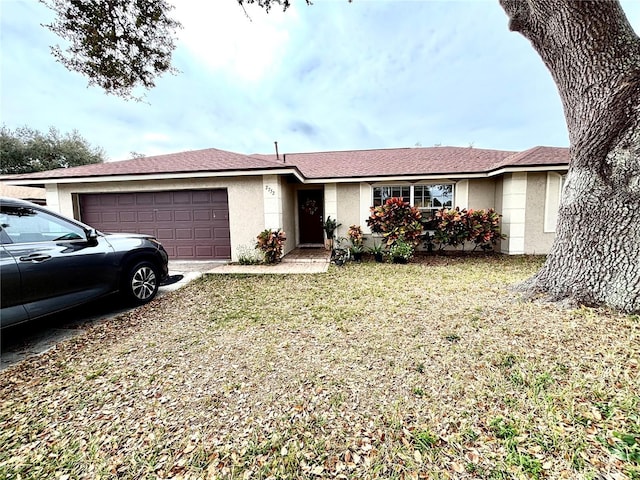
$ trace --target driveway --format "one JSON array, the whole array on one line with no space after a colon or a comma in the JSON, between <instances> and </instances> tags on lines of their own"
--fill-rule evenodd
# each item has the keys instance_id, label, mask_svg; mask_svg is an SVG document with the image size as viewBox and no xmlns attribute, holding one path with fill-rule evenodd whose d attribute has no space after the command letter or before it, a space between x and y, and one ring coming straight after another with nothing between
<instances>
[{"instance_id":1,"label":"driveway","mask_svg":"<svg viewBox=\"0 0 640 480\"><path fill-rule=\"evenodd\" d=\"M117 295L113 295L92 303L35 321L4 330L0 332L1 350L1 358L0 371L31 356L43 353L52 348L59 342L77 335L85 331L90 326L118 315L132 309L121 301ZM159 297L169 292L180 288L206 272L224 265L220 262L186 261L170 261L169 268L169 278L166 284L160 287L158 293Z\"/></svg>"}]
</instances>

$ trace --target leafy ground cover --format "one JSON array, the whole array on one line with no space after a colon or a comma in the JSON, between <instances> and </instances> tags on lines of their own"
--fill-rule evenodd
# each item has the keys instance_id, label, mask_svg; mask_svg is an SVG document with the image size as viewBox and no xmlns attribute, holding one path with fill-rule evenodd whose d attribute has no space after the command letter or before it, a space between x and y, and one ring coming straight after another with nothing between
<instances>
[{"instance_id":1,"label":"leafy ground cover","mask_svg":"<svg viewBox=\"0 0 640 480\"><path fill-rule=\"evenodd\" d=\"M508 286L531 275L540 265L541 258L487 257L432 257L406 265L363 263L331 268L328 274L303 276L209 276L131 313L92 328L87 335L62 343L54 350L0 373L0 478L204 478L245 479L348 478L609 479L640 478L640 318L587 308L564 310L554 305L521 302Z\"/></svg>"}]
</instances>

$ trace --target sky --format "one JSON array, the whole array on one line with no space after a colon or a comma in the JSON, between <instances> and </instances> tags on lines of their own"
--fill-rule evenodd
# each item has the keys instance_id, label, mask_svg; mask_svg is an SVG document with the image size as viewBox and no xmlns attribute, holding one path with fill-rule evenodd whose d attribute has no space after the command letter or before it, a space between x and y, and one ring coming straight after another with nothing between
<instances>
[{"instance_id":1,"label":"sky","mask_svg":"<svg viewBox=\"0 0 640 480\"><path fill-rule=\"evenodd\" d=\"M247 9L248 16L234 0L172 0L176 6L172 16L182 23L173 62L180 73L161 77L142 103L108 95L79 74L68 71L51 56L49 47L61 41L43 26L54 18L52 13L36 0L0 0L0 122L10 129L26 126L46 132L52 126L64 133L76 130L92 145L103 148L109 161L131 158L134 153L147 156L213 147L240 153L273 153L275 140L283 153L444 145L521 151L539 145L568 146L568 137L561 104L551 76L527 40L508 29L508 19L496 0L412 0L315 0L311 7L299 0L285 13L275 8L268 14L256 7ZM622 4L633 27L640 33L640 1L622 0Z\"/></svg>"}]
</instances>

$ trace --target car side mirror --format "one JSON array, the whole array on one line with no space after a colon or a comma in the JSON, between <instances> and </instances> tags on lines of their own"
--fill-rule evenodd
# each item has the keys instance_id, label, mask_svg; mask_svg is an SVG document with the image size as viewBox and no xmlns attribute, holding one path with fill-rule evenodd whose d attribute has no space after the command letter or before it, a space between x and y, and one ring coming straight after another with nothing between
<instances>
[{"instance_id":1,"label":"car side mirror","mask_svg":"<svg viewBox=\"0 0 640 480\"><path fill-rule=\"evenodd\" d=\"M98 235L95 229L87 229L86 232L87 241L90 246L93 246L98 244Z\"/></svg>"}]
</instances>

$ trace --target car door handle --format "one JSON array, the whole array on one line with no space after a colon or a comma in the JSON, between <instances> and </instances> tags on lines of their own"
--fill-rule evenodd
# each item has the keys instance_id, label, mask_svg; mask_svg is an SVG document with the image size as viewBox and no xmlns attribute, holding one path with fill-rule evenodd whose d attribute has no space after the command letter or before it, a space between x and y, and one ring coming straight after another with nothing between
<instances>
[{"instance_id":1,"label":"car door handle","mask_svg":"<svg viewBox=\"0 0 640 480\"><path fill-rule=\"evenodd\" d=\"M50 255L40 254L32 254L27 256L19 257L20 261L24 262L39 263L47 260L51 258L51 256Z\"/></svg>"}]
</instances>

